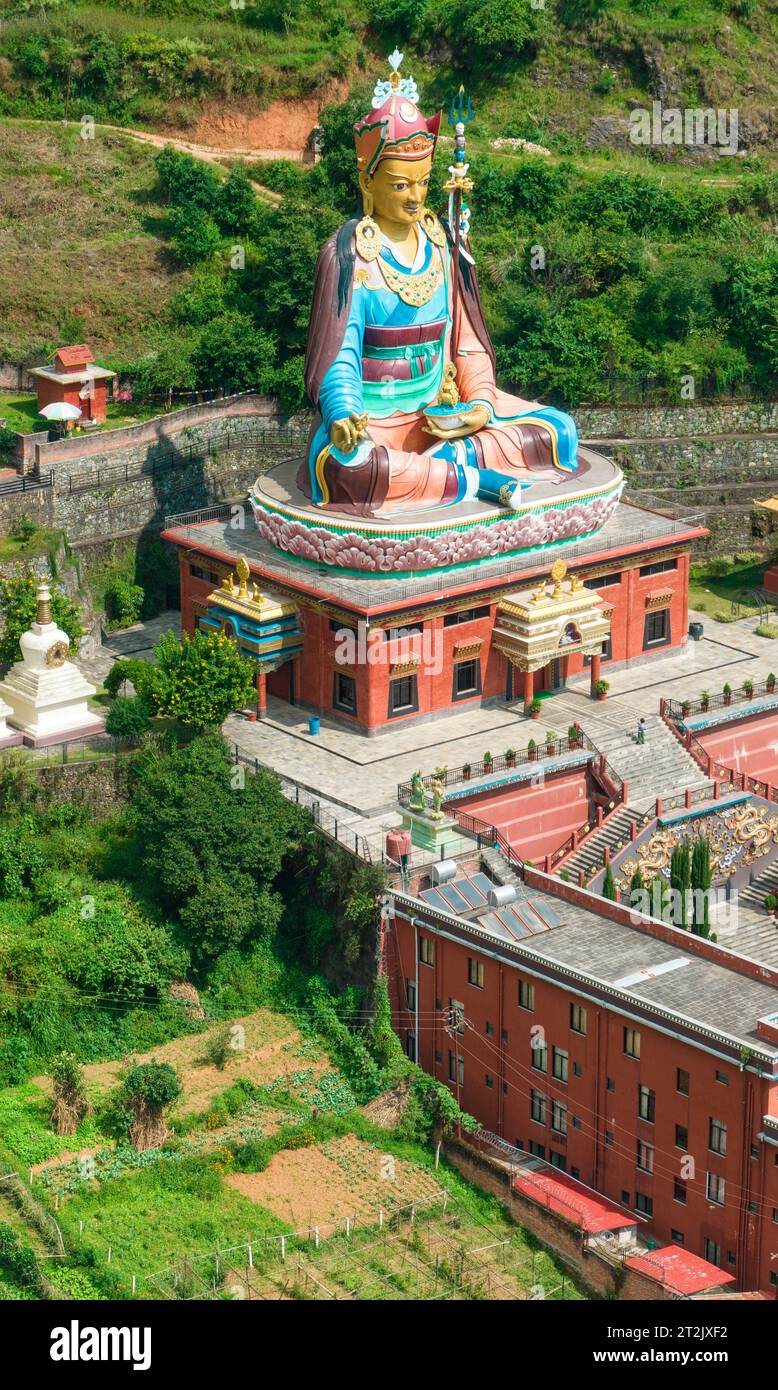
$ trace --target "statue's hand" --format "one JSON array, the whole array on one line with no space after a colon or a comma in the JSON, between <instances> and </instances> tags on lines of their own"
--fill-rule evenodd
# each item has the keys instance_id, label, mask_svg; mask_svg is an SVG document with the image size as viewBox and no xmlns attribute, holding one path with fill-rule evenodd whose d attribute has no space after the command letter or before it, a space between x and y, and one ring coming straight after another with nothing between
<instances>
[{"instance_id":1,"label":"statue's hand","mask_svg":"<svg viewBox=\"0 0 778 1390\"><path fill-rule=\"evenodd\" d=\"M359 414L352 412L347 419L334 421L330 429L330 439L331 445L343 453L348 454L352 453L362 439L367 438L367 414Z\"/></svg>"},{"instance_id":2,"label":"statue's hand","mask_svg":"<svg viewBox=\"0 0 778 1390\"><path fill-rule=\"evenodd\" d=\"M464 419L460 416L451 416L450 420L438 418L432 421L428 418L424 427L425 431L443 440L449 440L465 437L478 432L488 424L490 417L490 411L486 405L476 404Z\"/></svg>"}]
</instances>

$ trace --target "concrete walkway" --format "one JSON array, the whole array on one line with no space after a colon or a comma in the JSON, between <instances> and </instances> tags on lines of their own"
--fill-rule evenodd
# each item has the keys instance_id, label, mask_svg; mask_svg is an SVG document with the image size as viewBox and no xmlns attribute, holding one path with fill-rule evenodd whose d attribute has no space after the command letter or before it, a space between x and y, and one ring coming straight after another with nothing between
<instances>
[{"instance_id":1,"label":"concrete walkway","mask_svg":"<svg viewBox=\"0 0 778 1390\"><path fill-rule=\"evenodd\" d=\"M421 723L401 724L370 739L337 720L322 718L319 736L308 733L308 713L270 697L267 720L255 723L236 713L225 722L224 735L244 753L305 787L348 832L366 836L376 847L387 829L399 823L395 789L419 767L426 774L439 765L454 767L479 762L487 750L498 756L508 748L524 749L530 737L540 740L550 728L562 737L576 720L629 783L629 802L643 804L657 794L667 795L704 780L692 760L680 748L668 746L672 737L657 719L660 696L697 698L703 689L718 694L726 681L735 689L746 679L760 680L778 666L778 642L756 636L757 619L753 616L728 624L715 623L704 614L691 614L705 626L705 637L674 654L662 656L616 671L603 670L611 688L604 704L590 699L588 673L572 679L565 690L544 701L539 723L525 718L522 702L465 708ZM126 655L149 659L154 643L164 630L179 631L179 613L171 611L119 633L107 635L96 657L78 662L88 678L101 683L114 661ZM645 749L638 750L629 737L642 713L647 719L649 733ZM657 760L658 741L664 757Z\"/></svg>"}]
</instances>

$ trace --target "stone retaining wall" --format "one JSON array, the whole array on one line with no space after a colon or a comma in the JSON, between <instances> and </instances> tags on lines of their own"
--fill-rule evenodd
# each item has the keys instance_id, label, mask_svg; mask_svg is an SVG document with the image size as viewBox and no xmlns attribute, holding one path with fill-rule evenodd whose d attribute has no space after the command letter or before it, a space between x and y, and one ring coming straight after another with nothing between
<instances>
[{"instance_id":1,"label":"stone retaining wall","mask_svg":"<svg viewBox=\"0 0 778 1390\"><path fill-rule=\"evenodd\" d=\"M53 471L57 489L70 486L70 480L89 482L99 470L125 468L131 472L147 467L173 451L188 452L222 446L261 427L271 429L279 423L277 403L269 398L249 392L222 401L186 407L135 425L38 443L34 447L35 471L42 477Z\"/></svg>"},{"instance_id":2,"label":"stone retaining wall","mask_svg":"<svg viewBox=\"0 0 778 1390\"><path fill-rule=\"evenodd\" d=\"M751 435L778 431L778 400L774 401L694 402L669 406L634 404L581 405L572 410L581 438L588 440L651 440L712 434L738 434Z\"/></svg>"}]
</instances>

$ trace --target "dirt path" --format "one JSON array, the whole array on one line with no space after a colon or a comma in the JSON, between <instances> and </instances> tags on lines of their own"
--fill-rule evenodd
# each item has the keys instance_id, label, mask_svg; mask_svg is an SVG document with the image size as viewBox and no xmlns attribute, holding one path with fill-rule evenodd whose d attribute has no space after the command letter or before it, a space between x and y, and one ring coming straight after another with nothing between
<instances>
[{"instance_id":1,"label":"dirt path","mask_svg":"<svg viewBox=\"0 0 778 1390\"><path fill-rule=\"evenodd\" d=\"M292 152L237 147L228 149L201 145L170 135L165 135L128 128L101 125L99 129L125 136L158 149L168 146L218 166L226 175L229 171L223 161L227 157L262 159L279 158L299 159L299 155ZM281 203L283 197L249 176L250 181L263 201L276 206Z\"/></svg>"}]
</instances>

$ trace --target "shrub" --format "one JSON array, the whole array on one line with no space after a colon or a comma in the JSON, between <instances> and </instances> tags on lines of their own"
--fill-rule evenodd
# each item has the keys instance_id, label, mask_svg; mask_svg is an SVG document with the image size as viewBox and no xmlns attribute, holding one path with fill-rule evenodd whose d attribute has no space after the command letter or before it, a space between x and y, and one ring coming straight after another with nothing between
<instances>
[{"instance_id":1,"label":"shrub","mask_svg":"<svg viewBox=\"0 0 778 1390\"><path fill-rule=\"evenodd\" d=\"M0 615L5 621L0 641L0 662L13 663L21 658L19 639L30 627L36 616L38 579L32 571L16 565L13 576L0 581ZM51 609L54 622L65 631L72 644L76 644L83 633L78 607L61 591L58 585L51 583Z\"/></svg>"},{"instance_id":2,"label":"shrub","mask_svg":"<svg viewBox=\"0 0 778 1390\"><path fill-rule=\"evenodd\" d=\"M113 702L106 719L106 731L115 738L136 742L150 729L150 722L147 702L144 696L130 697L118 696Z\"/></svg>"},{"instance_id":3,"label":"shrub","mask_svg":"<svg viewBox=\"0 0 778 1390\"><path fill-rule=\"evenodd\" d=\"M755 630L756 635L769 639L774 640L778 637L778 625L765 622L758 625Z\"/></svg>"},{"instance_id":4,"label":"shrub","mask_svg":"<svg viewBox=\"0 0 778 1390\"><path fill-rule=\"evenodd\" d=\"M10 538L16 541L24 543L32 539L36 532L37 528L36 523L24 513L14 522L10 529L9 534Z\"/></svg>"},{"instance_id":5,"label":"shrub","mask_svg":"<svg viewBox=\"0 0 778 1390\"><path fill-rule=\"evenodd\" d=\"M130 1139L134 1147L139 1150L161 1147L169 1134L164 1115L165 1109L181 1094L181 1086L173 1067L168 1064L153 1061L133 1067L126 1077L119 1092L119 1098L130 1114Z\"/></svg>"},{"instance_id":6,"label":"shrub","mask_svg":"<svg viewBox=\"0 0 778 1390\"><path fill-rule=\"evenodd\" d=\"M112 625L118 627L127 627L139 620L144 602L144 591L142 587L122 577L115 577L106 591L106 611Z\"/></svg>"}]
</instances>

